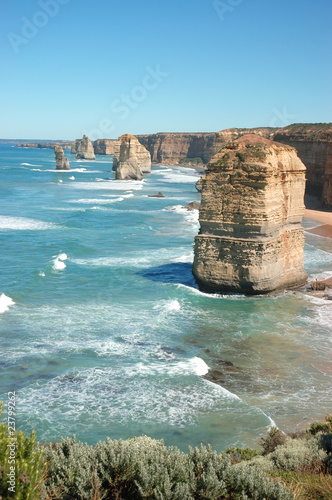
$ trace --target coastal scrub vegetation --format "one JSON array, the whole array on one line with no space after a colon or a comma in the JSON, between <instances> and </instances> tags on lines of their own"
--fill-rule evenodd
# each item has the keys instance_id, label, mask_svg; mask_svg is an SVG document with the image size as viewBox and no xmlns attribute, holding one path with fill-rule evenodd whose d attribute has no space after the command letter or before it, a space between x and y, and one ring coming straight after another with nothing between
<instances>
[{"instance_id":1,"label":"coastal scrub vegetation","mask_svg":"<svg viewBox=\"0 0 332 500\"><path fill-rule=\"evenodd\" d=\"M78 441L75 436L67 438L55 443L38 443L33 432L29 438L20 431L16 432L16 472L15 495L8 491L7 477L8 459L8 426L0 423L0 496L3 500L11 498L33 500L78 499L91 500L112 499L201 500L205 499L272 500L329 500L332 496L332 416L328 415L325 422L313 423L309 430L288 436L275 428L270 429L267 436L261 439L261 451L248 448L231 447L219 454L209 446L190 448L187 454L174 447L166 447L163 441L144 436L126 440L107 440L91 446Z\"/></svg>"}]
</instances>

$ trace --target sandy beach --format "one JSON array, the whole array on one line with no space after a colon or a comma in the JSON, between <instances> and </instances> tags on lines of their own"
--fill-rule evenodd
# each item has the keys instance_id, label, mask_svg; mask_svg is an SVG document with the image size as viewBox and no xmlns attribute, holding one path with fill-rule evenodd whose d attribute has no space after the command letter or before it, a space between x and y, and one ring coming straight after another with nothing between
<instances>
[{"instance_id":1,"label":"sandy beach","mask_svg":"<svg viewBox=\"0 0 332 500\"><path fill-rule=\"evenodd\" d=\"M304 217L311 219L317 222L321 222L323 224L311 229L307 229L304 231L324 237L332 238L332 212L310 209L305 209ZM332 287L332 277L322 281L324 281L328 287Z\"/></svg>"}]
</instances>

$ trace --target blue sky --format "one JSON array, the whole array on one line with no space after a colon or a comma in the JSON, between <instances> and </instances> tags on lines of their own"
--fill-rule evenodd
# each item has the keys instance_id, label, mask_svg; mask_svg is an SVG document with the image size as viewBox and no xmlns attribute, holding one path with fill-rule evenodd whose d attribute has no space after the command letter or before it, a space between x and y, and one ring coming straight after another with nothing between
<instances>
[{"instance_id":1,"label":"blue sky","mask_svg":"<svg viewBox=\"0 0 332 500\"><path fill-rule=\"evenodd\" d=\"M159 2L152 0L128 0L124 2L109 0L2 0L0 7L0 45L2 68L0 83L0 138L75 139L85 133L93 138L114 138L126 132L134 133L215 131L231 127L282 126L295 122L331 122L331 30L332 4L329 0L170 0Z\"/></svg>"}]
</instances>

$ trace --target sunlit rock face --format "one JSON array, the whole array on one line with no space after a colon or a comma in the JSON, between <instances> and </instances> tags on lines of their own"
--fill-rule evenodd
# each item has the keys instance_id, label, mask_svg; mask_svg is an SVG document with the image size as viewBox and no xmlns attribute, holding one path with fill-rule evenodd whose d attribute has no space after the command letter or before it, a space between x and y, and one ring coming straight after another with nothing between
<instances>
[{"instance_id":1,"label":"sunlit rock face","mask_svg":"<svg viewBox=\"0 0 332 500\"><path fill-rule=\"evenodd\" d=\"M144 146L140 143L136 137L130 134L125 134L119 138L119 147L117 151L115 151L115 155L113 159L113 170L116 170L116 178L123 180L127 178L140 180L143 174L150 173L151 171L151 155Z\"/></svg>"},{"instance_id":2,"label":"sunlit rock face","mask_svg":"<svg viewBox=\"0 0 332 500\"><path fill-rule=\"evenodd\" d=\"M70 170L70 165L68 159L65 157L63 149L61 146L55 146L54 148L56 164L56 169L59 170Z\"/></svg>"},{"instance_id":3,"label":"sunlit rock face","mask_svg":"<svg viewBox=\"0 0 332 500\"><path fill-rule=\"evenodd\" d=\"M229 291L253 294L267 293L304 284L307 276L303 266L304 233L301 224L304 211L305 167L298 157L295 149L249 133L223 147L212 159L208 166L208 171L202 182L202 201L200 211L200 232L195 241L193 273L200 288L207 292Z\"/></svg>"},{"instance_id":4,"label":"sunlit rock face","mask_svg":"<svg viewBox=\"0 0 332 500\"><path fill-rule=\"evenodd\" d=\"M91 141L88 137L84 135L82 139L78 140L75 141L76 147L75 145L76 151L76 158L78 159L95 160L95 155L93 145Z\"/></svg>"}]
</instances>

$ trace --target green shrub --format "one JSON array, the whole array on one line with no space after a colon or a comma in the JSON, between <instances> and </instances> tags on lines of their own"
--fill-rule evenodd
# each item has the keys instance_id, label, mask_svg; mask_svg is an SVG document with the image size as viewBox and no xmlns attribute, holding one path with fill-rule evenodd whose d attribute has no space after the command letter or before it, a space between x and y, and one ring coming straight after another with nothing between
<instances>
[{"instance_id":1,"label":"green shrub","mask_svg":"<svg viewBox=\"0 0 332 500\"><path fill-rule=\"evenodd\" d=\"M310 426L309 433L314 435L318 433L319 432L328 433L332 433L332 415L330 414L325 417L325 422L315 422Z\"/></svg>"},{"instance_id":2,"label":"green shrub","mask_svg":"<svg viewBox=\"0 0 332 500\"><path fill-rule=\"evenodd\" d=\"M305 469L322 469L328 458L327 452L322 448L319 436L314 436L306 439L293 439L287 437L284 445L278 446L268 457L273 463L276 468L284 470L298 471Z\"/></svg>"},{"instance_id":3,"label":"green shrub","mask_svg":"<svg viewBox=\"0 0 332 500\"><path fill-rule=\"evenodd\" d=\"M286 439L286 435L276 427L271 427L266 437L262 438L260 443L263 449L263 455L266 455L272 452L276 449L276 447L284 443Z\"/></svg>"},{"instance_id":4,"label":"green shrub","mask_svg":"<svg viewBox=\"0 0 332 500\"><path fill-rule=\"evenodd\" d=\"M144 436L128 440L106 441L90 447L76 441L75 437L64 439L60 443L48 446L45 452L49 472L45 485L45 498L61 490L61 499L125 499L136 500L146 498L158 500L197 500L221 498L287 500L293 498L289 491L279 483L268 477L264 472L253 465L247 467L233 465L229 455L218 454L209 447L190 449L188 455L173 447L166 447L163 442Z\"/></svg>"},{"instance_id":5,"label":"green shrub","mask_svg":"<svg viewBox=\"0 0 332 500\"><path fill-rule=\"evenodd\" d=\"M8 425L0 423L0 498L4 499L27 500L36 500L40 498L44 475L45 467L42 450L39 449L36 442L36 435L32 430L31 437L26 436L22 431L16 431L9 437L9 432ZM8 489L12 486L7 482L11 471L10 467L14 467L15 475L15 492ZM0 403L0 418L2 413L3 403ZM15 442L15 447L8 445L13 445Z\"/></svg>"}]
</instances>

